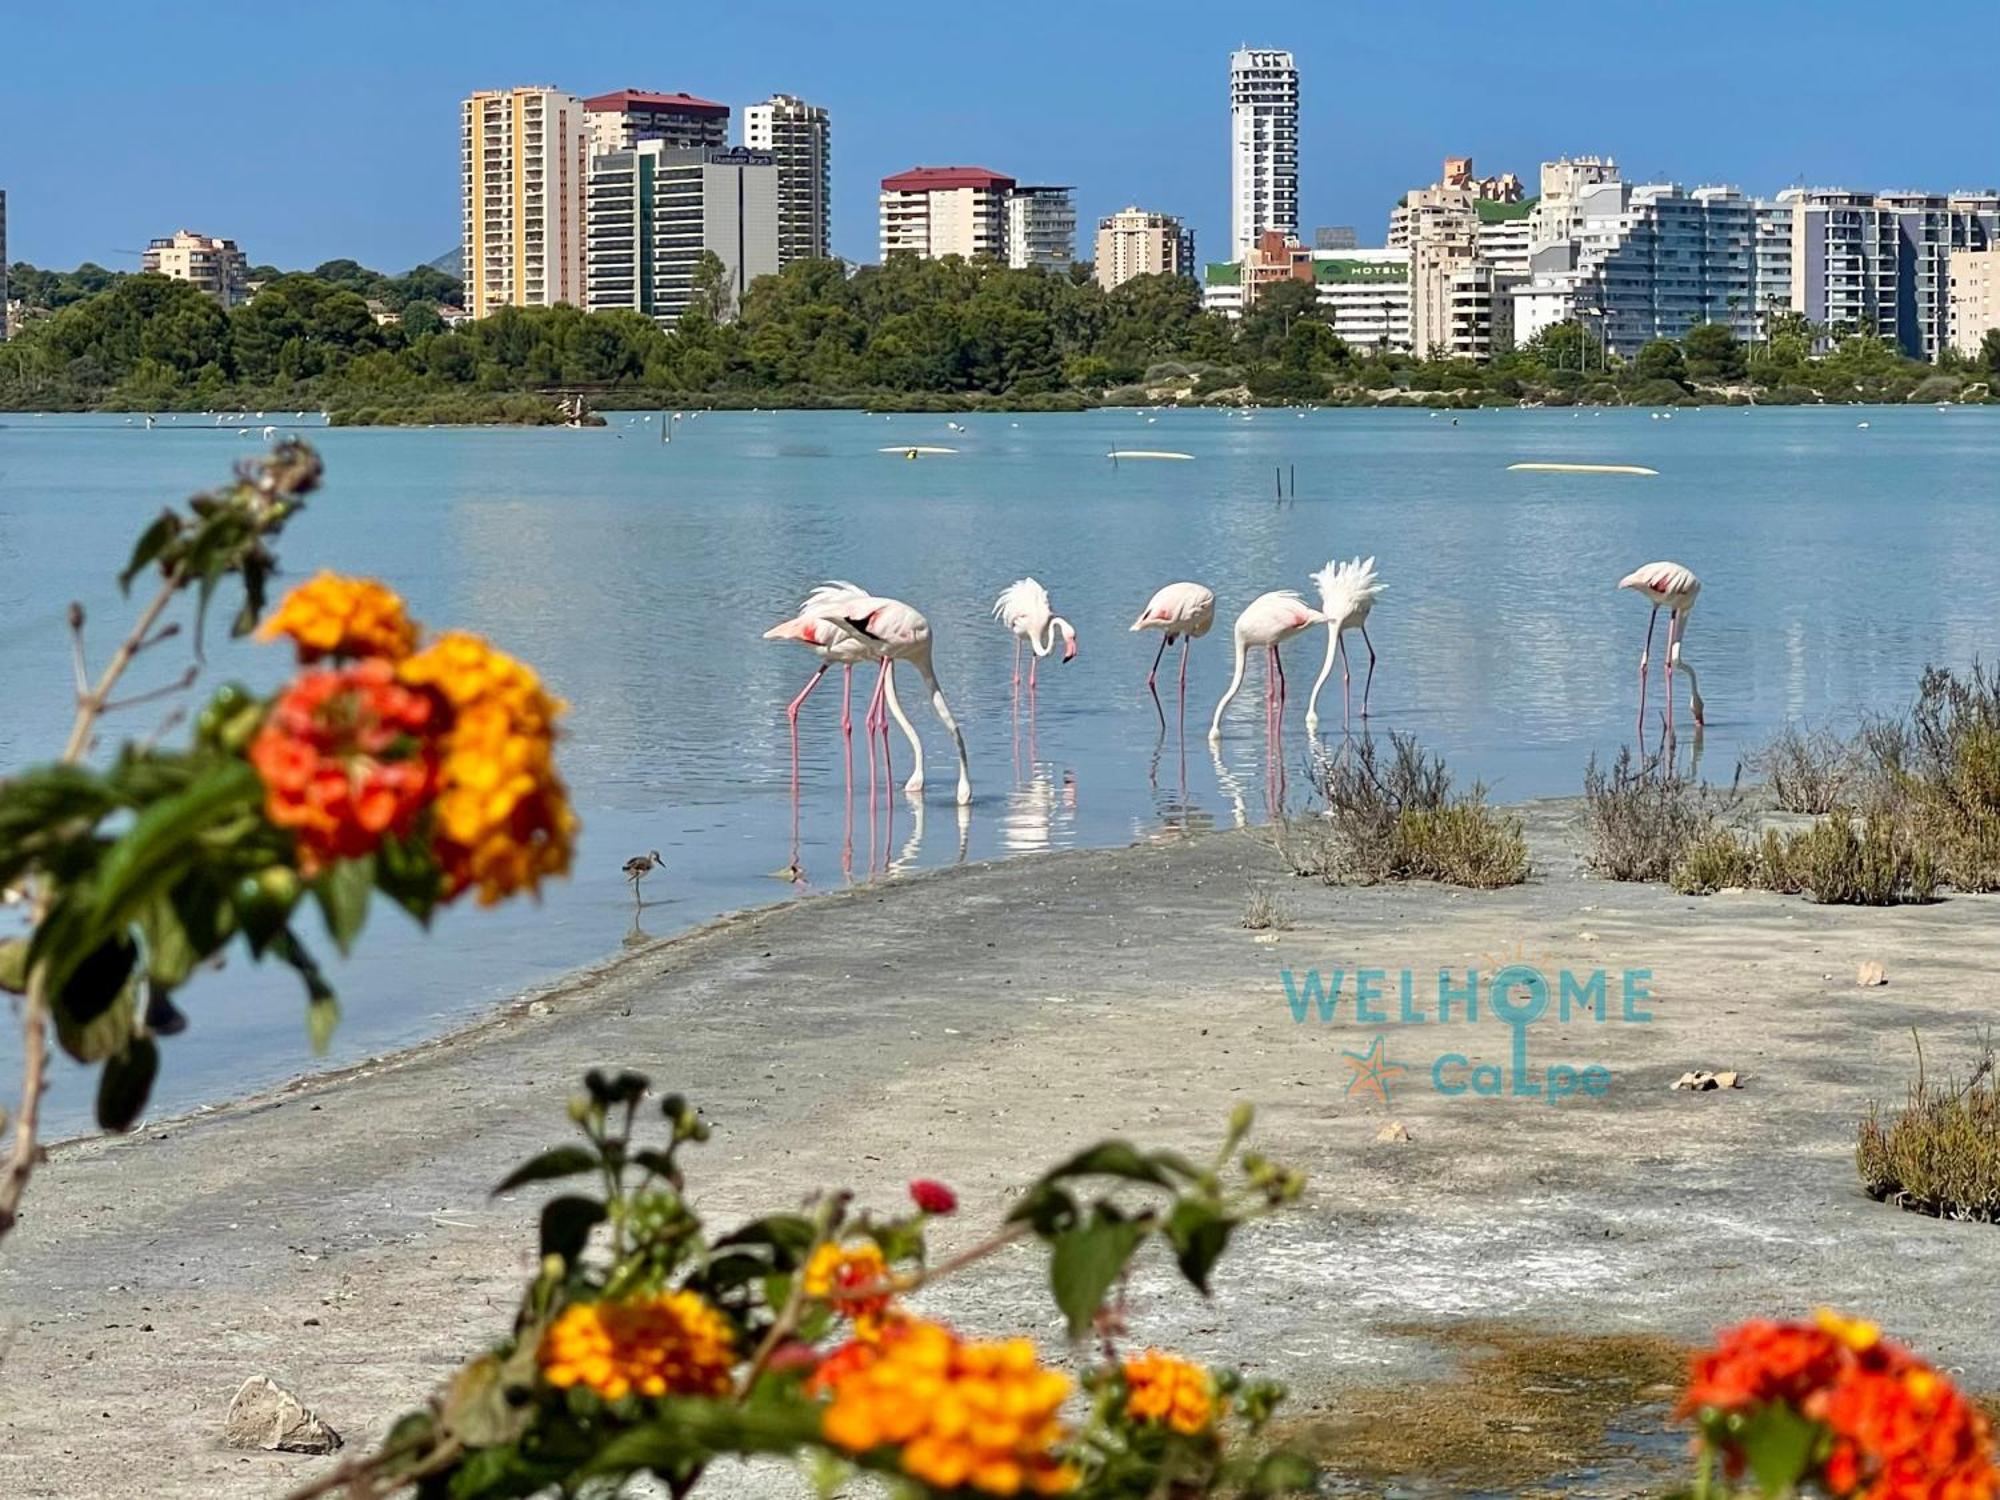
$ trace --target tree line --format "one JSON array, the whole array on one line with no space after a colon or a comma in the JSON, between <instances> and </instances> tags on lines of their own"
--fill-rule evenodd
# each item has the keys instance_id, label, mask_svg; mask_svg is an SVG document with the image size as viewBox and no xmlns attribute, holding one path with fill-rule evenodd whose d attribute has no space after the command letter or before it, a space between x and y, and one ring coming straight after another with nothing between
<instances>
[{"instance_id":1,"label":"tree line","mask_svg":"<svg viewBox=\"0 0 2000 1500\"><path fill-rule=\"evenodd\" d=\"M269 278L251 301L227 311L185 284L150 275L119 276L63 305L0 349L0 406L16 409L203 409L308 406L372 414L407 413L445 403L456 419L488 400L500 419L517 419L521 404L499 399L584 389L596 405L696 404L1069 407L1182 400L1451 405L1596 402L1658 405L1697 400L1946 400L1986 398L2000 370L2000 336L1978 358L1923 365L1878 338L1834 335L1788 313L1772 318L1768 337L1746 346L1722 325L1699 325L1678 341L1657 340L1628 361L1604 353L1579 324L1560 324L1486 363L1388 353L1343 342L1305 282L1271 286L1239 322L1203 310L1195 282L1175 276L1140 277L1106 293L1082 265L1063 275L949 258L928 262L898 255L881 267L808 260L754 282L736 306L712 257L698 274L694 306L670 329L632 312L513 308L448 329L435 310L455 281L430 267L389 279L347 260ZM378 323L371 298L401 317Z\"/></svg>"}]
</instances>

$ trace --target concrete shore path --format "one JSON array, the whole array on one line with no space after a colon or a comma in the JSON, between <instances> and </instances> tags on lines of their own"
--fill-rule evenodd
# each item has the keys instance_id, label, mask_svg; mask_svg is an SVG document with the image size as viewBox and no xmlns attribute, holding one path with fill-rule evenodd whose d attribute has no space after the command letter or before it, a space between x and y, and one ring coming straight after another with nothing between
<instances>
[{"instance_id":1,"label":"concrete shore path","mask_svg":"<svg viewBox=\"0 0 2000 1500\"><path fill-rule=\"evenodd\" d=\"M690 1164L696 1205L717 1225L838 1183L891 1207L914 1175L953 1183L964 1205L942 1241L970 1240L998 1220L1020 1183L1073 1148L1110 1133L1197 1149L1214 1141L1236 1100L1258 1104L1257 1141L1313 1178L1301 1209L1240 1239L1205 1304L1154 1263L1135 1278L1134 1335L1290 1380L1304 1409L1335 1403L1344 1385L1419 1376L1436 1352L1385 1326L1414 1320L1499 1319L1569 1332L1655 1332L1691 1341L1743 1315L1798 1315L1823 1302L1866 1313L1979 1391L2000 1388L2000 1228L1923 1219L1868 1200L1852 1166L1855 1125L1870 1100L1899 1104L1914 1072L1913 1026L1932 1068L1964 1067L1993 1008L2000 965L2000 898L1965 897L1893 911L1827 907L1761 892L1699 899L1589 879L1577 869L1568 803L1528 809L1537 870L1529 885L1489 895L1420 885L1338 890L1293 877L1258 831L1016 860L802 900L634 952L583 980L410 1053L132 1135L59 1147L32 1184L21 1229L0 1251L0 1492L12 1496L274 1496L328 1461L225 1449L222 1414L243 1379L265 1374L291 1387L352 1443L367 1443L507 1324L532 1255L538 1191L488 1198L509 1166L566 1136L563 1102L588 1066L631 1066L702 1103L716 1132ZM1525 1028L1530 1070L1605 1068L1609 1092L1564 1100L1439 1092L1488 1064L1512 1087L1516 1035L1483 1004L1477 1022L1436 1017L1436 970L1490 972L1517 958L1549 974L1607 972L1608 1015L1546 1016ZM927 1304L978 1332L1056 1331L1037 1255L1022 1248L939 1290ZM1294 1020L1285 969L1348 975L1333 1021ZM1351 976L1364 968L1387 974L1386 1022L1356 1019ZM1268 886L1292 925L1260 934L1240 926L1250 888ZM1739 1070L1742 1088L1690 1095L1668 1085L1693 1068ZM1389 1098L1350 1085L1379 1036ZM1620 1018L1625 971L1645 971L1640 1021ZM1397 974L1412 970L1424 1023L1401 1021ZM1863 960L1882 964L1887 985L1858 985ZM197 992L192 1030L165 1054L203 1042Z\"/></svg>"}]
</instances>

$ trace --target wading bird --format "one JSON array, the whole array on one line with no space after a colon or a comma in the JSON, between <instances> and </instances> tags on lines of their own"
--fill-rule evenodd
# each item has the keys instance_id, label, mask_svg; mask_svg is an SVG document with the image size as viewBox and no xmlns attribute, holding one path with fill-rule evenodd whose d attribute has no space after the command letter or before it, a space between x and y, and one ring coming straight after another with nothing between
<instances>
[{"instance_id":1,"label":"wading bird","mask_svg":"<svg viewBox=\"0 0 2000 1500\"><path fill-rule=\"evenodd\" d=\"M1025 641L1032 654L1029 669L1029 689L1035 690L1037 661L1052 651L1059 630L1064 642L1062 661L1067 662L1077 654L1076 632L1065 618L1053 614L1047 590L1031 576L1015 581L998 596L993 609L993 617L1015 636L1013 684L1019 689L1022 646Z\"/></svg>"},{"instance_id":2,"label":"wading bird","mask_svg":"<svg viewBox=\"0 0 2000 1500\"><path fill-rule=\"evenodd\" d=\"M652 850L647 855L633 857L625 862L622 868L624 876L632 886L636 913L643 905L640 893L640 882L654 867L664 868L664 862L658 850Z\"/></svg>"},{"instance_id":3,"label":"wading bird","mask_svg":"<svg viewBox=\"0 0 2000 1500\"><path fill-rule=\"evenodd\" d=\"M1328 640L1326 656L1311 693L1306 721L1309 733L1318 726L1317 699L1339 655L1343 679L1343 727L1351 721L1351 677L1343 633L1358 629L1368 650L1368 668L1364 683L1363 718L1367 719L1376 655L1365 626L1375 601L1386 587L1374 570L1373 557L1342 562L1334 560L1310 577L1320 591L1323 611L1327 618Z\"/></svg>"},{"instance_id":4,"label":"wading bird","mask_svg":"<svg viewBox=\"0 0 2000 1500\"><path fill-rule=\"evenodd\" d=\"M1155 630L1162 632L1162 641L1146 681L1164 725L1164 716L1159 704L1156 686L1157 670L1166 650L1179 638L1182 648L1179 677L1180 712L1184 720L1188 655L1191 641L1206 634L1214 621L1215 595L1209 587L1190 581L1180 581L1163 586L1153 595L1131 627L1130 631Z\"/></svg>"},{"instance_id":5,"label":"wading bird","mask_svg":"<svg viewBox=\"0 0 2000 1500\"><path fill-rule=\"evenodd\" d=\"M933 709L954 742L959 772L955 799L958 805L968 805L972 797L965 740L938 684L933 664L932 631L924 614L904 602L881 596L869 596L826 607L818 615L871 645L883 664L875 695L894 705L893 669L898 662L909 661L929 689ZM918 763L904 790L921 792L923 785L922 749L911 738Z\"/></svg>"},{"instance_id":6,"label":"wading bird","mask_svg":"<svg viewBox=\"0 0 2000 1500\"><path fill-rule=\"evenodd\" d=\"M851 740L851 670L856 663L884 659L877 646L826 618L826 612L871 596L860 585L834 579L809 591L798 615L764 632L764 640L795 640L813 650L821 662L803 689L789 704L786 711L791 731L795 787L798 767L798 715L803 704L831 665L843 667L843 697L841 717L842 734ZM910 744L918 767L917 785L921 785L922 745L898 702L885 698L878 690L865 718L864 727L872 757L872 733L879 727L886 737L886 717L893 716Z\"/></svg>"},{"instance_id":7,"label":"wading bird","mask_svg":"<svg viewBox=\"0 0 2000 1500\"><path fill-rule=\"evenodd\" d=\"M1669 561L1656 561L1638 568L1621 580L1618 587L1632 590L1647 598L1653 606L1644 647L1639 662L1639 730L1643 736L1650 648L1659 610L1665 608L1671 612L1664 667L1666 698L1666 732L1673 733L1673 674L1678 667L1688 675L1692 713L1698 728L1705 724L1705 710L1694 668L1682 659L1681 648L1687 620L1702 586L1694 573L1683 565Z\"/></svg>"},{"instance_id":8,"label":"wading bird","mask_svg":"<svg viewBox=\"0 0 2000 1500\"><path fill-rule=\"evenodd\" d=\"M1234 668L1231 682L1215 710L1209 734L1211 740L1219 739L1222 715L1242 684L1249 647L1263 647L1267 653L1267 711L1283 717L1284 683L1279 646L1327 619L1324 613L1314 609L1295 591L1272 591L1259 596L1239 615L1233 627L1234 649Z\"/></svg>"}]
</instances>

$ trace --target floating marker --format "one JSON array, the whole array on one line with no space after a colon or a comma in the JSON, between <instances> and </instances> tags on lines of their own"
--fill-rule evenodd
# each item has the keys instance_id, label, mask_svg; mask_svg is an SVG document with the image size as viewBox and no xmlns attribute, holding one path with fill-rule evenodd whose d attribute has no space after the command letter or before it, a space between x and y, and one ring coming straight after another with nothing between
<instances>
[{"instance_id":1,"label":"floating marker","mask_svg":"<svg viewBox=\"0 0 2000 1500\"><path fill-rule=\"evenodd\" d=\"M1194 455L1181 452L1158 450L1113 450L1106 456L1114 460L1152 460L1193 461Z\"/></svg>"},{"instance_id":2,"label":"floating marker","mask_svg":"<svg viewBox=\"0 0 2000 1500\"><path fill-rule=\"evenodd\" d=\"M1520 472L1581 473L1656 476L1658 471L1651 468L1633 465L1593 464L1534 462L1523 462L1509 465L1509 471Z\"/></svg>"},{"instance_id":3,"label":"floating marker","mask_svg":"<svg viewBox=\"0 0 2000 1500\"><path fill-rule=\"evenodd\" d=\"M917 445L895 445L878 449L880 453L901 455L907 458L936 455L952 455L960 451L953 448L937 446Z\"/></svg>"}]
</instances>

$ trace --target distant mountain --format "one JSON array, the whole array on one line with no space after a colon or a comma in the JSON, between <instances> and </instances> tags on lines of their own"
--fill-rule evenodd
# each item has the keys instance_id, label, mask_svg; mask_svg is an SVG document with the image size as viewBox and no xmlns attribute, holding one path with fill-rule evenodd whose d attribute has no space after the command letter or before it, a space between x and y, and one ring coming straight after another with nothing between
<instances>
[{"instance_id":1,"label":"distant mountain","mask_svg":"<svg viewBox=\"0 0 2000 1500\"><path fill-rule=\"evenodd\" d=\"M458 279L462 276L462 250L458 247L425 263L430 267Z\"/></svg>"}]
</instances>

